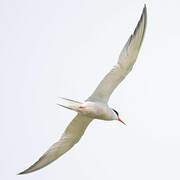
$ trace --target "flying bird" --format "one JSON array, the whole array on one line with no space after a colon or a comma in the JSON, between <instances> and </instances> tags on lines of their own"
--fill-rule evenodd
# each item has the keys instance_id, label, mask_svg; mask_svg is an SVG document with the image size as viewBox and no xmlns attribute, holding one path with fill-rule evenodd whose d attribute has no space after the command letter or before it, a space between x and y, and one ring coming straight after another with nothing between
<instances>
[{"instance_id":1,"label":"flying bird","mask_svg":"<svg viewBox=\"0 0 180 180\"><path fill-rule=\"evenodd\" d=\"M139 21L133 33L129 38L121 52L118 60L111 70L104 78L97 87L89 98L83 102L76 101L65 98L61 98L59 105L68 109L76 111L78 113L70 123L63 134L60 139L47 150L40 158L40 159L27 169L18 174L24 174L32 172L40 169L46 166L58 158L72 148L81 138L90 122L94 119L108 120L117 120L124 124L125 124L120 118L118 112L112 108L108 106L108 101L111 95L114 90L118 85L126 76L131 70L135 62L137 57L144 37L146 27L147 17L147 13L146 6L145 4Z\"/></svg>"}]
</instances>

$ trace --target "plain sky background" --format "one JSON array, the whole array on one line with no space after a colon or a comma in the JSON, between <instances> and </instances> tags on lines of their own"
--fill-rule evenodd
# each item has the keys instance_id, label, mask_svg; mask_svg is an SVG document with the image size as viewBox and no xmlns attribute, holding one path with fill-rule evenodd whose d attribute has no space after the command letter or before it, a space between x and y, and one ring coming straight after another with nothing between
<instances>
[{"instance_id":1,"label":"plain sky background","mask_svg":"<svg viewBox=\"0 0 180 180\"><path fill-rule=\"evenodd\" d=\"M30 0L0 0L0 6L0 122L0 140L1 144L0 153L0 179L7 180L60 180L76 179L81 180L113 179L132 180L159 180L180 179L180 106L179 102L180 98L180 43L180 0L153 0L149 1L139 0L48 0ZM16 174L33 164L53 143L59 139L65 128L75 115L75 112L57 106L58 96L65 97L81 101L89 96L104 76L116 62L122 48L135 27L140 17L145 2L146 3L148 16L147 31L136 63L132 71L114 92L110 100L109 105L118 111L121 117L128 125L124 126L117 121L108 122L96 120L90 124L80 142L59 159L42 170L26 175L17 176Z\"/></svg>"}]
</instances>

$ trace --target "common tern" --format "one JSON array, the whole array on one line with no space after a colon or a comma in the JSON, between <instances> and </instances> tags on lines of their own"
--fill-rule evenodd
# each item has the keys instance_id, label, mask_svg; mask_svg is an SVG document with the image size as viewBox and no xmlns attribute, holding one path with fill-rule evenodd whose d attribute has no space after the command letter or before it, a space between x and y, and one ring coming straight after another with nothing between
<instances>
[{"instance_id":1,"label":"common tern","mask_svg":"<svg viewBox=\"0 0 180 180\"><path fill-rule=\"evenodd\" d=\"M147 17L147 13L146 6L145 4L139 21L133 33L129 38L120 54L117 64L113 66L111 70L103 79L89 98L83 102L80 102L64 98L61 98L61 103L58 104L61 106L75 111L78 113L70 123L61 137L59 141L52 145L40 158L40 159L27 169L18 174L24 174L32 172L40 169L46 166L55 160L73 147L81 138L90 122L94 119L98 119L110 121L113 120L117 120L124 124L125 124L119 117L119 115L117 111L113 109L108 106L108 101L111 95L114 90L118 85L126 76L131 70L135 62L137 57L144 37L146 27Z\"/></svg>"}]
</instances>

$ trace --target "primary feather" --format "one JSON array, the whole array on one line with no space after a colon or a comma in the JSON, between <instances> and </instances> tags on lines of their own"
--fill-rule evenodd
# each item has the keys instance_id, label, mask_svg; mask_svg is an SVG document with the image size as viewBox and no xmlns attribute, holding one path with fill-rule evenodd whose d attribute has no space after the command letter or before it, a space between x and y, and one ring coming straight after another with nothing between
<instances>
[{"instance_id":1,"label":"primary feather","mask_svg":"<svg viewBox=\"0 0 180 180\"><path fill-rule=\"evenodd\" d=\"M46 166L50 163L52 162L62 155L70 149L79 141L85 130L89 124L92 120L92 118L87 117L80 114L78 114L71 122L66 129L59 141L54 144L49 148L47 152L43 153L45 154L41 156L39 160L27 169L19 174L24 174L32 172L42 168Z\"/></svg>"},{"instance_id":2,"label":"primary feather","mask_svg":"<svg viewBox=\"0 0 180 180\"><path fill-rule=\"evenodd\" d=\"M120 54L119 58L117 63L112 69L104 78L97 87L93 93L87 100L88 101L99 101L105 103L107 103L111 95L114 90L118 85L126 76L131 70L136 60L144 37L146 26L147 17L146 6L144 6L142 14L140 19L134 31L134 32L129 38Z\"/></svg>"}]
</instances>

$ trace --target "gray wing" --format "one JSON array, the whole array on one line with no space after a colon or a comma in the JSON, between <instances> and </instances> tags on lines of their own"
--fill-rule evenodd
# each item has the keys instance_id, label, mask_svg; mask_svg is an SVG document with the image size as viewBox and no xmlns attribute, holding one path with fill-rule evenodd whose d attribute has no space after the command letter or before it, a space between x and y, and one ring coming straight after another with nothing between
<instances>
[{"instance_id":1,"label":"gray wing","mask_svg":"<svg viewBox=\"0 0 180 180\"><path fill-rule=\"evenodd\" d=\"M118 85L126 76L131 70L135 62L139 52L144 36L146 27L147 15L146 4L143 9L143 10L142 14L133 34L130 36L122 51L121 52L117 63L113 68L104 78L100 83L93 93L87 100L88 101L98 101L106 103L108 102L109 98L114 90Z\"/></svg>"},{"instance_id":2,"label":"gray wing","mask_svg":"<svg viewBox=\"0 0 180 180\"><path fill-rule=\"evenodd\" d=\"M93 119L82 115L78 114L71 122L66 129L64 133L58 142L57 142L50 147L47 152L43 153L45 154L41 156L39 160L27 169L20 173L18 174L24 174L32 172L40 169L46 166L50 163L52 162L62 155L70 149L79 141L85 130L89 124Z\"/></svg>"}]
</instances>

